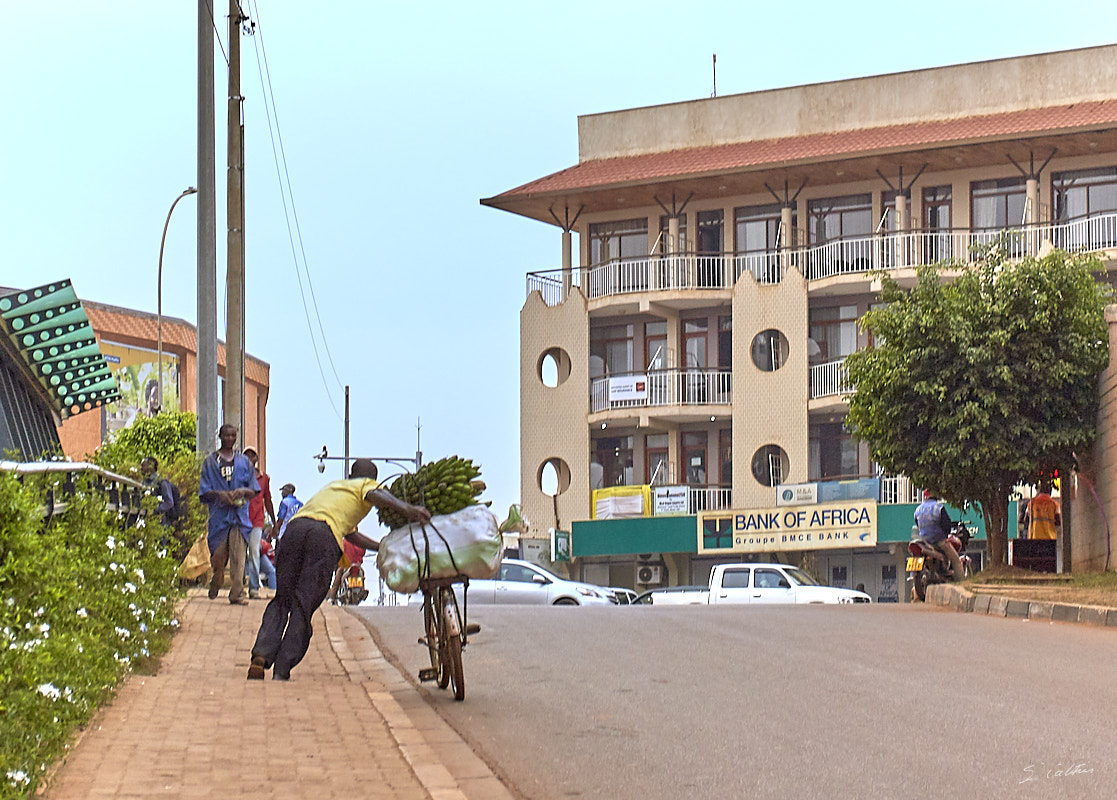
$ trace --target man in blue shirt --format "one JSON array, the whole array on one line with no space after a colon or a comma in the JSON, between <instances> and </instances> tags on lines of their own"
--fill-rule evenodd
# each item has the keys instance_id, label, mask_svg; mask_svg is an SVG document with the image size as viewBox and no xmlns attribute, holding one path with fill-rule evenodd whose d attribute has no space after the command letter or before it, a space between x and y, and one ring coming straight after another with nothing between
<instances>
[{"instance_id":1,"label":"man in blue shirt","mask_svg":"<svg viewBox=\"0 0 1117 800\"><path fill-rule=\"evenodd\" d=\"M296 487L290 483L286 483L281 488L281 501L275 517L274 538L277 546L286 528L288 522L303 505L302 501L298 500L295 496Z\"/></svg>"},{"instance_id":2,"label":"man in blue shirt","mask_svg":"<svg viewBox=\"0 0 1117 800\"><path fill-rule=\"evenodd\" d=\"M919 538L933 546L946 557L951 566L956 581L960 581L964 576L964 569L958 552L946 541L949 534L952 522L946 510L944 502L936 498L930 490L924 490L923 495L924 500L917 508L914 515L918 530Z\"/></svg>"},{"instance_id":3,"label":"man in blue shirt","mask_svg":"<svg viewBox=\"0 0 1117 800\"><path fill-rule=\"evenodd\" d=\"M226 565L231 569L230 604L247 605L243 584L248 540L252 527L248 512L248 501L260 491L253 465L248 458L234 450L238 432L235 426L226 423L219 430L221 448L206 457L201 469L199 497L208 506L209 514L207 541L211 555L212 578L209 588L209 599L215 599L223 586Z\"/></svg>"}]
</instances>

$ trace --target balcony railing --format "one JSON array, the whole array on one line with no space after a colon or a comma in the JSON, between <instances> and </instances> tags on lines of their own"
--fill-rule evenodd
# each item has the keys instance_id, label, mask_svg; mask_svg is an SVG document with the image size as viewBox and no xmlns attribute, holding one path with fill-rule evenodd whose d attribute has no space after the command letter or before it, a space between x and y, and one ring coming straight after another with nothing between
<instances>
[{"instance_id":1,"label":"balcony railing","mask_svg":"<svg viewBox=\"0 0 1117 800\"><path fill-rule=\"evenodd\" d=\"M778 251L716 255L687 254L616 260L589 267L536 272L527 274L527 292L539 291L545 304L554 306L564 301L573 286L581 287L589 300L634 293L680 290L729 290L746 271L760 284L780 283L789 267L798 267L809 280L907 267L950 259L968 260L975 246L1002 241L1012 259L1038 253L1045 244L1066 250L1093 252L1117 249L1117 212L1058 222L1032 225L1005 230L965 230L916 231L840 239L808 247Z\"/></svg>"},{"instance_id":2,"label":"balcony railing","mask_svg":"<svg viewBox=\"0 0 1117 800\"><path fill-rule=\"evenodd\" d=\"M616 409L668 406L703 405L726 405L731 403L731 371L718 369L668 369L598 378L592 379L590 389L590 413Z\"/></svg>"},{"instance_id":3,"label":"balcony railing","mask_svg":"<svg viewBox=\"0 0 1117 800\"><path fill-rule=\"evenodd\" d=\"M844 359L810 366L810 399L847 395L853 393L853 386L849 383L847 374L844 364Z\"/></svg>"},{"instance_id":4,"label":"balcony railing","mask_svg":"<svg viewBox=\"0 0 1117 800\"><path fill-rule=\"evenodd\" d=\"M919 503L921 499L921 489L917 486L906 476L892 476L882 475L880 479L881 491L880 504L900 504Z\"/></svg>"},{"instance_id":5,"label":"balcony railing","mask_svg":"<svg viewBox=\"0 0 1117 800\"><path fill-rule=\"evenodd\" d=\"M700 512L732 509L732 492L730 487L709 485L707 486L688 486L687 509L687 514L696 514Z\"/></svg>"}]
</instances>

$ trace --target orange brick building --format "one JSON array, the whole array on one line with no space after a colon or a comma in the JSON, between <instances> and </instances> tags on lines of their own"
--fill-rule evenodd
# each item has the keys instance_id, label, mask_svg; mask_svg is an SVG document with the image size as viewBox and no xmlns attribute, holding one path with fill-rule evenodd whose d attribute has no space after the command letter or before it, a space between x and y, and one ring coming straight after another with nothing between
<instances>
[{"instance_id":1,"label":"orange brick building","mask_svg":"<svg viewBox=\"0 0 1117 800\"><path fill-rule=\"evenodd\" d=\"M63 450L68 457L78 460L95 451L112 431L125 426L138 414L148 414L158 402L158 318L155 314L83 300L82 304L106 359L115 368L123 396L121 402L101 408L99 413L84 413L65 420L58 430ZM195 326L181 319L164 316L162 320L163 357L163 409L196 411L197 379L197 332ZM266 404L269 390L270 364L246 354L245 365L245 427L237 445L256 447L263 467L267 463L266 426ZM219 340L217 350L219 380L223 389L225 370L225 347Z\"/></svg>"}]
</instances>

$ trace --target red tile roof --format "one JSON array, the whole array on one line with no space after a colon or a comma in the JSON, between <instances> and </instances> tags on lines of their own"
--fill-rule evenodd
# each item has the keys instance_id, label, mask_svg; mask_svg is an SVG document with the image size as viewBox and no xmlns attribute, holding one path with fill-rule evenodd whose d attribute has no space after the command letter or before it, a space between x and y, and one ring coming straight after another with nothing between
<instances>
[{"instance_id":1,"label":"red tile roof","mask_svg":"<svg viewBox=\"0 0 1117 800\"><path fill-rule=\"evenodd\" d=\"M493 199L599 188L611 185L639 183L763 166L838 157L855 157L877 152L939 146L972 141L1029 135L1069 132L1117 124L1117 100L1099 101L945 120L909 123L840 132L753 141L587 161L504 192Z\"/></svg>"}]
</instances>

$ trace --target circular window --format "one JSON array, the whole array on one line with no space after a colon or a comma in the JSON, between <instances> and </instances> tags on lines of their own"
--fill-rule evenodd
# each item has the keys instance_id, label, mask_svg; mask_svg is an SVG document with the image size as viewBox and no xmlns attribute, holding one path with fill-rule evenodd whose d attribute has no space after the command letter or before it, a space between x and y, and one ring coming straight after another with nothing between
<instances>
[{"instance_id":1,"label":"circular window","mask_svg":"<svg viewBox=\"0 0 1117 800\"><path fill-rule=\"evenodd\" d=\"M789 460L785 451L777 445L769 444L758 449L752 459L752 472L756 480L763 486L774 487L782 483L789 470Z\"/></svg>"},{"instance_id":2,"label":"circular window","mask_svg":"<svg viewBox=\"0 0 1117 800\"><path fill-rule=\"evenodd\" d=\"M571 359L568 353L561 348L555 347L544 351L537 365L538 376L543 384L549 388L554 388L565 382L571 374Z\"/></svg>"},{"instance_id":3,"label":"circular window","mask_svg":"<svg viewBox=\"0 0 1117 800\"><path fill-rule=\"evenodd\" d=\"M751 350L752 359L755 365L763 371L774 371L783 366L787 359L790 351L789 342L782 332L776 329L768 329L757 334L752 341Z\"/></svg>"},{"instance_id":4,"label":"circular window","mask_svg":"<svg viewBox=\"0 0 1117 800\"><path fill-rule=\"evenodd\" d=\"M537 473L537 480L540 490L548 496L562 495L570 486L570 470L565 461L556 457L543 462Z\"/></svg>"}]
</instances>

